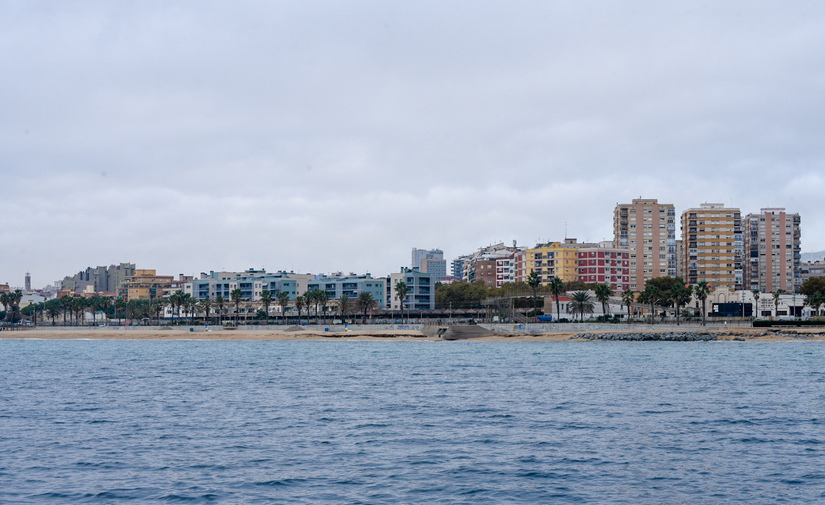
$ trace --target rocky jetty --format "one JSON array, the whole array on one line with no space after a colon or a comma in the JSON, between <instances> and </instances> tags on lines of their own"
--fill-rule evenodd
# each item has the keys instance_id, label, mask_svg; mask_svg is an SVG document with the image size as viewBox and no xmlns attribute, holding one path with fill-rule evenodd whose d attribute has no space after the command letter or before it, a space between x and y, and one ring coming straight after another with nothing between
<instances>
[{"instance_id":1,"label":"rocky jetty","mask_svg":"<svg viewBox=\"0 0 825 505\"><path fill-rule=\"evenodd\" d=\"M659 333L641 332L628 332L626 333L582 333L572 336L571 339L601 340L620 341L712 341L717 340L718 334L707 332L663 332Z\"/></svg>"}]
</instances>

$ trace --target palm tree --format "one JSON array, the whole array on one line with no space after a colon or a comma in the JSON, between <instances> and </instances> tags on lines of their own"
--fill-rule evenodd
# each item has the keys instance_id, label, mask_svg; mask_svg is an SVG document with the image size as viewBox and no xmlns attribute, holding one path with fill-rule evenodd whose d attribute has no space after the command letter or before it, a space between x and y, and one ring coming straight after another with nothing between
<instances>
[{"instance_id":1,"label":"palm tree","mask_svg":"<svg viewBox=\"0 0 825 505\"><path fill-rule=\"evenodd\" d=\"M265 325L266 323L268 326L269 308L273 301L273 293L268 290L263 290L261 293L260 300L265 310L266 315L265 316Z\"/></svg>"},{"instance_id":2,"label":"palm tree","mask_svg":"<svg viewBox=\"0 0 825 505\"><path fill-rule=\"evenodd\" d=\"M314 288L307 291L304 295L305 301L307 308L308 319L310 315L310 308L314 305L315 307L316 321L318 316L318 298L320 290L318 288Z\"/></svg>"},{"instance_id":3,"label":"palm tree","mask_svg":"<svg viewBox=\"0 0 825 505\"><path fill-rule=\"evenodd\" d=\"M114 302L115 312L115 318L118 319L118 323L120 323L120 321L118 317L118 311L120 311L122 315L126 307L126 301L121 297L117 297Z\"/></svg>"},{"instance_id":4,"label":"palm tree","mask_svg":"<svg viewBox=\"0 0 825 505\"><path fill-rule=\"evenodd\" d=\"M199 304L198 300L191 295L187 293L185 296L185 304L187 311L189 314L189 325L193 324L194 320L195 313L197 309Z\"/></svg>"},{"instance_id":5,"label":"palm tree","mask_svg":"<svg viewBox=\"0 0 825 505\"><path fill-rule=\"evenodd\" d=\"M373 307L377 303L371 293L366 291L362 291L358 296L356 301L356 305L359 310L363 312L364 316L364 322L366 322L367 314Z\"/></svg>"},{"instance_id":6,"label":"palm tree","mask_svg":"<svg viewBox=\"0 0 825 505\"><path fill-rule=\"evenodd\" d=\"M535 318L537 315L537 290L541 283L541 278L535 270L531 270L531 271L527 278L527 282L528 286L532 289L533 303L533 314Z\"/></svg>"},{"instance_id":7,"label":"palm tree","mask_svg":"<svg viewBox=\"0 0 825 505\"><path fill-rule=\"evenodd\" d=\"M46 310L50 317L52 321L53 327L55 323L55 318L59 316L61 311L60 305L60 301L57 299L53 299L46 302Z\"/></svg>"},{"instance_id":8,"label":"palm tree","mask_svg":"<svg viewBox=\"0 0 825 505\"><path fill-rule=\"evenodd\" d=\"M0 293L0 303L2 303L4 307L5 317L6 322L10 319L9 314L9 306L11 303L11 294L6 292L2 292L4 293Z\"/></svg>"},{"instance_id":9,"label":"palm tree","mask_svg":"<svg viewBox=\"0 0 825 505\"><path fill-rule=\"evenodd\" d=\"M685 286L681 278L677 277L677 281L672 288L671 293L671 299L675 305L676 309L676 314L677 326L680 325L680 307L687 304L690 302L692 291L688 286Z\"/></svg>"},{"instance_id":10,"label":"palm tree","mask_svg":"<svg viewBox=\"0 0 825 505\"><path fill-rule=\"evenodd\" d=\"M622 299L622 303L627 307L628 323L630 322L631 314L631 305L635 302L636 296L634 292L630 289L626 289L621 295Z\"/></svg>"},{"instance_id":11,"label":"palm tree","mask_svg":"<svg viewBox=\"0 0 825 505\"><path fill-rule=\"evenodd\" d=\"M133 322L137 317L140 310L140 306L137 300L128 300L126 309L129 320Z\"/></svg>"},{"instance_id":12,"label":"palm tree","mask_svg":"<svg viewBox=\"0 0 825 505\"><path fill-rule=\"evenodd\" d=\"M560 294L565 292L565 288L564 283L560 277L554 277L550 280L548 285L555 298L556 302L557 314L557 320L560 319L560 303L559 298Z\"/></svg>"},{"instance_id":13,"label":"palm tree","mask_svg":"<svg viewBox=\"0 0 825 505\"><path fill-rule=\"evenodd\" d=\"M775 308L774 313L775 317L778 317L778 307L780 300L781 295L787 292L783 289L779 289L774 293L773 294L773 299Z\"/></svg>"},{"instance_id":14,"label":"palm tree","mask_svg":"<svg viewBox=\"0 0 825 505\"><path fill-rule=\"evenodd\" d=\"M398 281L395 286L396 296L400 303L402 324L404 319L404 304L407 296L409 292L409 286L403 281Z\"/></svg>"},{"instance_id":15,"label":"palm tree","mask_svg":"<svg viewBox=\"0 0 825 505\"><path fill-rule=\"evenodd\" d=\"M655 305L661 302L663 295L662 291L654 284L648 284L643 291L639 294L638 299L641 303L650 303L651 320L651 324L655 324Z\"/></svg>"},{"instance_id":16,"label":"palm tree","mask_svg":"<svg viewBox=\"0 0 825 505\"><path fill-rule=\"evenodd\" d=\"M200 310L204 311L205 315L205 319L204 320L206 325L210 324L209 323L209 319L212 306L212 301L208 297L198 302L199 308Z\"/></svg>"},{"instance_id":17,"label":"palm tree","mask_svg":"<svg viewBox=\"0 0 825 505\"><path fill-rule=\"evenodd\" d=\"M71 323L71 318L72 314L71 310L72 304L72 298L67 295L63 295L59 300L61 307L63 310L63 321L64 327L66 324L66 316L68 312L70 319L69 323Z\"/></svg>"},{"instance_id":18,"label":"palm tree","mask_svg":"<svg viewBox=\"0 0 825 505\"><path fill-rule=\"evenodd\" d=\"M608 303L610 298L613 294L612 288L606 283L596 286L595 290L594 290L596 298L602 305L603 313L603 317L605 322L607 321L608 307Z\"/></svg>"},{"instance_id":19,"label":"palm tree","mask_svg":"<svg viewBox=\"0 0 825 505\"><path fill-rule=\"evenodd\" d=\"M284 319L284 324L287 324L286 317L286 309L289 303L289 293L285 291L281 291L276 295L277 302L281 309L282 316Z\"/></svg>"},{"instance_id":20,"label":"palm tree","mask_svg":"<svg viewBox=\"0 0 825 505\"><path fill-rule=\"evenodd\" d=\"M351 309L352 303L350 299L346 294L342 294L342 295L339 301L339 310L343 321L346 323L346 315Z\"/></svg>"},{"instance_id":21,"label":"palm tree","mask_svg":"<svg viewBox=\"0 0 825 505\"><path fill-rule=\"evenodd\" d=\"M234 288L230 293L230 297L232 302L235 306L235 326L238 327L238 317L240 305L242 301L243 297L243 291L239 288Z\"/></svg>"},{"instance_id":22,"label":"palm tree","mask_svg":"<svg viewBox=\"0 0 825 505\"><path fill-rule=\"evenodd\" d=\"M298 324L300 327L301 323L301 312L306 303L306 298L303 296L297 296L295 300L295 306L298 313Z\"/></svg>"},{"instance_id":23,"label":"palm tree","mask_svg":"<svg viewBox=\"0 0 825 505\"><path fill-rule=\"evenodd\" d=\"M222 317L224 312L225 302L224 298L219 294L215 296L215 304L218 306L219 310L219 325L222 325Z\"/></svg>"},{"instance_id":24,"label":"palm tree","mask_svg":"<svg viewBox=\"0 0 825 505\"><path fill-rule=\"evenodd\" d=\"M705 326L706 324L706 301L710 293L710 287L706 281L701 281L696 284L693 289L695 297L702 302L702 325Z\"/></svg>"},{"instance_id":25,"label":"palm tree","mask_svg":"<svg viewBox=\"0 0 825 505\"><path fill-rule=\"evenodd\" d=\"M583 316L586 314L592 314L594 311L594 304L588 292L586 291L576 291L571 295L570 312L575 316L576 314L580 315L581 322L583 322Z\"/></svg>"},{"instance_id":26,"label":"palm tree","mask_svg":"<svg viewBox=\"0 0 825 505\"><path fill-rule=\"evenodd\" d=\"M326 318L327 304L329 301L330 297L329 293L325 290L319 290L316 296L316 302L320 303L321 307L324 317L324 324L326 324ZM316 314L317 316L317 311Z\"/></svg>"},{"instance_id":27,"label":"palm tree","mask_svg":"<svg viewBox=\"0 0 825 505\"><path fill-rule=\"evenodd\" d=\"M751 291L754 297L755 302L755 306L753 311L752 312L752 316L753 318L757 317L758 313L758 302L761 294L759 290L757 289Z\"/></svg>"},{"instance_id":28,"label":"palm tree","mask_svg":"<svg viewBox=\"0 0 825 505\"><path fill-rule=\"evenodd\" d=\"M79 326L83 324L83 320L82 315L85 311L87 304L86 299L81 297L72 297L71 308L75 315L75 320L79 322Z\"/></svg>"},{"instance_id":29,"label":"palm tree","mask_svg":"<svg viewBox=\"0 0 825 505\"><path fill-rule=\"evenodd\" d=\"M11 322L16 323L20 321L20 308L19 306L23 296L22 291L18 289L8 294L9 307L11 311ZM8 312L7 314L7 320L8 318Z\"/></svg>"},{"instance_id":30,"label":"palm tree","mask_svg":"<svg viewBox=\"0 0 825 505\"><path fill-rule=\"evenodd\" d=\"M154 298L156 299L150 300L149 309L150 314L155 314L156 324L158 327L160 324L160 316L168 302L166 299L162 298Z\"/></svg>"}]
</instances>

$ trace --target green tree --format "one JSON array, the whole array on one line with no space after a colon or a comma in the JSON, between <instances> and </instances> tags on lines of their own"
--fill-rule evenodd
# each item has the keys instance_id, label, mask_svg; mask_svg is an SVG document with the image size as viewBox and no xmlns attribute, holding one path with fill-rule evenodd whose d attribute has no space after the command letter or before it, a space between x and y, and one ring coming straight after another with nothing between
<instances>
[{"instance_id":1,"label":"green tree","mask_svg":"<svg viewBox=\"0 0 825 505\"><path fill-rule=\"evenodd\" d=\"M398 281L395 285L396 296L400 303L401 312L402 318L402 323L404 318L404 306L406 298L409 292L409 286L403 281Z\"/></svg>"},{"instance_id":2,"label":"green tree","mask_svg":"<svg viewBox=\"0 0 825 505\"><path fill-rule=\"evenodd\" d=\"M825 277L812 277L805 280L800 287L797 293L807 296L811 296L818 292L825 295Z\"/></svg>"},{"instance_id":3,"label":"green tree","mask_svg":"<svg viewBox=\"0 0 825 505\"><path fill-rule=\"evenodd\" d=\"M238 318L240 306L243 299L243 291L239 288L234 288L230 293L230 298L232 302L235 306L235 326L238 327Z\"/></svg>"},{"instance_id":4,"label":"green tree","mask_svg":"<svg viewBox=\"0 0 825 505\"><path fill-rule=\"evenodd\" d=\"M680 315L681 307L689 303L691 299L692 291L689 287L685 285L681 278L677 277L678 281L671 287L670 297L674 304L675 305L676 313L677 326L680 325Z\"/></svg>"},{"instance_id":5,"label":"green tree","mask_svg":"<svg viewBox=\"0 0 825 505\"><path fill-rule=\"evenodd\" d=\"M72 297L68 296L69 295L64 295L59 299L60 305L63 311L63 321L64 327L67 323L66 316L69 315L69 325L73 321L72 316L73 315L72 308Z\"/></svg>"},{"instance_id":6,"label":"green tree","mask_svg":"<svg viewBox=\"0 0 825 505\"><path fill-rule=\"evenodd\" d=\"M710 293L710 287L706 281L700 281L693 288L695 297L701 302L702 308L702 325L705 326L706 324L706 301Z\"/></svg>"},{"instance_id":7,"label":"green tree","mask_svg":"<svg viewBox=\"0 0 825 505\"><path fill-rule=\"evenodd\" d=\"M362 291L358 296L356 300L356 305L359 311L363 312L364 321L366 322L368 312L377 304L377 302L371 293L367 291Z\"/></svg>"},{"instance_id":8,"label":"green tree","mask_svg":"<svg viewBox=\"0 0 825 505\"><path fill-rule=\"evenodd\" d=\"M212 302L208 297L198 302L200 311L201 309L205 314L204 322L207 326L209 323L209 319L212 307Z\"/></svg>"},{"instance_id":9,"label":"green tree","mask_svg":"<svg viewBox=\"0 0 825 505\"><path fill-rule=\"evenodd\" d=\"M531 288L532 292L533 304L533 313L534 317L538 315L537 308L537 291L541 283L541 278L535 270L531 270L531 271L527 278L527 285Z\"/></svg>"},{"instance_id":10,"label":"green tree","mask_svg":"<svg viewBox=\"0 0 825 505\"><path fill-rule=\"evenodd\" d=\"M759 316L758 311L759 304L758 303L760 298L761 292L757 289L751 291L754 297L755 302L752 317L756 318L757 317Z\"/></svg>"},{"instance_id":11,"label":"green tree","mask_svg":"<svg viewBox=\"0 0 825 505\"><path fill-rule=\"evenodd\" d=\"M125 311L126 305L126 301L121 297L119 297L114 300L115 315L115 319L117 319L119 325L120 321L118 314L123 315Z\"/></svg>"},{"instance_id":12,"label":"green tree","mask_svg":"<svg viewBox=\"0 0 825 505\"><path fill-rule=\"evenodd\" d=\"M300 327L301 323L301 312L303 308L306 304L306 300L304 296L300 295L296 297L295 302L295 306L298 313L298 324Z\"/></svg>"},{"instance_id":13,"label":"green tree","mask_svg":"<svg viewBox=\"0 0 825 505\"><path fill-rule=\"evenodd\" d=\"M260 300L264 308L266 314L265 319L265 324L269 325L268 324L269 313L269 309L273 301L273 293L268 290L263 290L261 293Z\"/></svg>"},{"instance_id":14,"label":"green tree","mask_svg":"<svg viewBox=\"0 0 825 505\"><path fill-rule=\"evenodd\" d=\"M7 292L2 292L4 293L0 293L0 302L4 306L5 318L8 322L9 318L9 307L11 304L11 293Z\"/></svg>"},{"instance_id":15,"label":"green tree","mask_svg":"<svg viewBox=\"0 0 825 505\"><path fill-rule=\"evenodd\" d=\"M561 278L557 277L554 277L549 281L548 286L554 297L556 302L557 316L557 320L561 318L560 309L560 303L559 298L561 294L565 292L565 285Z\"/></svg>"},{"instance_id":16,"label":"green tree","mask_svg":"<svg viewBox=\"0 0 825 505\"><path fill-rule=\"evenodd\" d=\"M160 316L164 309L167 304L167 300L163 298L157 298L150 300L149 307L149 312L155 316L156 325L160 326Z\"/></svg>"},{"instance_id":17,"label":"green tree","mask_svg":"<svg viewBox=\"0 0 825 505\"><path fill-rule=\"evenodd\" d=\"M351 311L352 307L352 302L347 294L342 294L342 295L339 301L339 309L341 316L342 320L346 323L346 315Z\"/></svg>"},{"instance_id":18,"label":"green tree","mask_svg":"<svg viewBox=\"0 0 825 505\"><path fill-rule=\"evenodd\" d=\"M57 299L53 299L46 302L46 311L51 319L53 325L55 325L55 319L60 315L61 311L60 301Z\"/></svg>"},{"instance_id":19,"label":"green tree","mask_svg":"<svg viewBox=\"0 0 825 505\"><path fill-rule=\"evenodd\" d=\"M787 292L783 289L778 289L773 293L774 309L774 313L775 317L778 317L778 308L781 297L781 295Z\"/></svg>"},{"instance_id":20,"label":"green tree","mask_svg":"<svg viewBox=\"0 0 825 505\"><path fill-rule=\"evenodd\" d=\"M216 304L219 310L219 320L218 324L222 326L223 322L222 316L223 318L225 304L226 302L222 295L218 294L215 298L215 306Z\"/></svg>"},{"instance_id":21,"label":"green tree","mask_svg":"<svg viewBox=\"0 0 825 505\"><path fill-rule=\"evenodd\" d=\"M817 291L812 294L806 297L805 304L810 306L815 317L819 317L819 307L825 303L825 293Z\"/></svg>"},{"instance_id":22,"label":"green tree","mask_svg":"<svg viewBox=\"0 0 825 505\"><path fill-rule=\"evenodd\" d=\"M622 302L627 308L628 323L630 322L631 314L631 309L632 305L636 300L636 295L631 289L627 289L622 292L621 298L622 296Z\"/></svg>"},{"instance_id":23,"label":"green tree","mask_svg":"<svg viewBox=\"0 0 825 505\"><path fill-rule=\"evenodd\" d=\"M286 311L290 300L289 293L285 291L279 291L276 298L277 302L281 309L281 312L284 324L287 324L287 320Z\"/></svg>"},{"instance_id":24,"label":"green tree","mask_svg":"<svg viewBox=\"0 0 825 505\"><path fill-rule=\"evenodd\" d=\"M595 305L592 300L589 293L586 291L576 291L571 296L570 311L574 316L579 315L582 322L585 314L593 314Z\"/></svg>"},{"instance_id":25,"label":"green tree","mask_svg":"<svg viewBox=\"0 0 825 505\"><path fill-rule=\"evenodd\" d=\"M597 285L594 291L597 300L602 304L603 314L604 320L607 321L608 309L609 311L608 303L610 298L613 294L612 288L606 283Z\"/></svg>"},{"instance_id":26,"label":"green tree","mask_svg":"<svg viewBox=\"0 0 825 505\"><path fill-rule=\"evenodd\" d=\"M75 319L81 326L83 323L83 315L87 307L87 303L85 298L79 297L73 297L71 303L71 307L72 311L75 315Z\"/></svg>"},{"instance_id":27,"label":"green tree","mask_svg":"<svg viewBox=\"0 0 825 505\"><path fill-rule=\"evenodd\" d=\"M329 301L330 297L329 293L325 290L319 290L316 296L317 298L317 302L320 303L321 308L323 315L324 320L324 324L326 324L326 319L327 305Z\"/></svg>"},{"instance_id":28,"label":"green tree","mask_svg":"<svg viewBox=\"0 0 825 505\"><path fill-rule=\"evenodd\" d=\"M642 303L650 304L651 324L655 324L655 305L659 303L662 298L662 290L655 284L648 281L643 291L639 293L638 301Z\"/></svg>"},{"instance_id":29,"label":"green tree","mask_svg":"<svg viewBox=\"0 0 825 505\"><path fill-rule=\"evenodd\" d=\"M481 280L472 283L465 281L459 281L448 284L438 282L435 286L436 307L440 309L467 309L482 308L482 301L491 296L490 291Z\"/></svg>"}]
</instances>

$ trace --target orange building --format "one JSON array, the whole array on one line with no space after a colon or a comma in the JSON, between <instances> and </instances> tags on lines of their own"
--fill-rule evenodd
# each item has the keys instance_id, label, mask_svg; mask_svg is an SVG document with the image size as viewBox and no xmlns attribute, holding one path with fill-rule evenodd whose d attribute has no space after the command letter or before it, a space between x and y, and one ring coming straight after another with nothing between
<instances>
[{"instance_id":1,"label":"orange building","mask_svg":"<svg viewBox=\"0 0 825 505\"><path fill-rule=\"evenodd\" d=\"M164 296L164 292L172 288L174 282L174 276L158 276L155 269L136 269L134 275L126 277L122 284L118 288L117 295L126 301L133 300L150 300L159 299Z\"/></svg>"}]
</instances>

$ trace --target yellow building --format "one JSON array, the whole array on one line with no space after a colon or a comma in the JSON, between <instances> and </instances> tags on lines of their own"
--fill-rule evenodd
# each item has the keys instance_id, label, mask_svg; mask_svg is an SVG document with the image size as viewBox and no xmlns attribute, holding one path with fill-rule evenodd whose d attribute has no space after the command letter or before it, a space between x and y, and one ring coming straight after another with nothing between
<instances>
[{"instance_id":1,"label":"yellow building","mask_svg":"<svg viewBox=\"0 0 825 505\"><path fill-rule=\"evenodd\" d=\"M578 249L574 244L575 238L572 243L550 242L538 245L525 251L524 270L524 282L533 270L539 275L542 285L546 285L555 277L559 277L565 283L577 280L578 270Z\"/></svg>"},{"instance_id":2,"label":"yellow building","mask_svg":"<svg viewBox=\"0 0 825 505\"><path fill-rule=\"evenodd\" d=\"M155 269L136 269L134 276L127 276L123 282L118 288L118 296L122 298L126 301L133 300L150 300L159 299L164 296L164 291L172 288L174 282L174 276L158 276Z\"/></svg>"}]
</instances>

